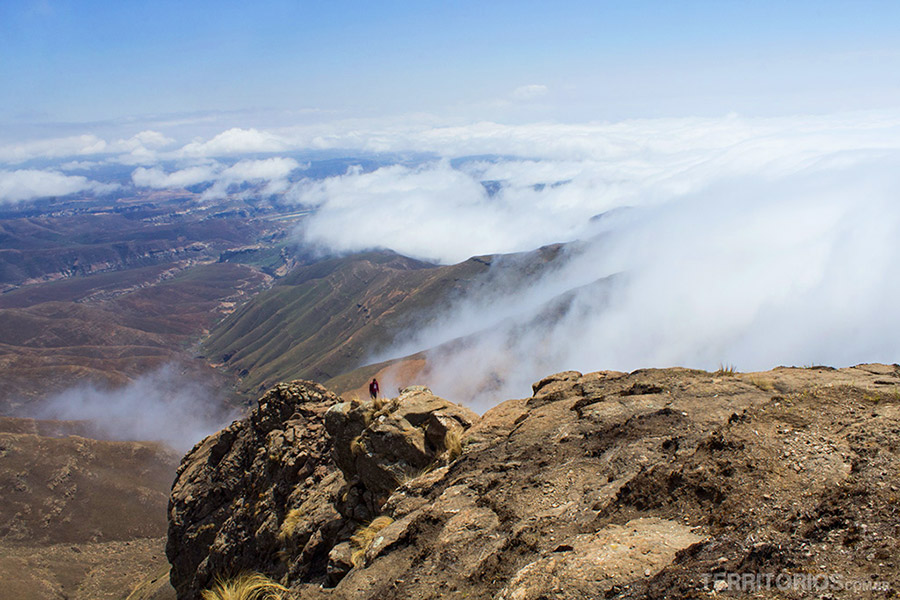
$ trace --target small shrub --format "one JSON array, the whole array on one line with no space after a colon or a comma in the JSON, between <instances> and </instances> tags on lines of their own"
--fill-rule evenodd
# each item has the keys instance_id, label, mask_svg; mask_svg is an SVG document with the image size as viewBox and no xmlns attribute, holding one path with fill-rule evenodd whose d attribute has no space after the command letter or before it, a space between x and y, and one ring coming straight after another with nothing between
<instances>
[{"instance_id":1,"label":"small shrub","mask_svg":"<svg viewBox=\"0 0 900 600\"><path fill-rule=\"evenodd\" d=\"M351 537L350 542L352 550L351 557L351 564L355 567L362 566L365 555L381 530L393 523L393 519L387 516L379 516L366 525L362 527Z\"/></svg>"},{"instance_id":2,"label":"small shrub","mask_svg":"<svg viewBox=\"0 0 900 600\"><path fill-rule=\"evenodd\" d=\"M218 578L212 589L201 591L202 600L283 600L287 588L258 573L244 573L234 578L226 580Z\"/></svg>"}]
</instances>

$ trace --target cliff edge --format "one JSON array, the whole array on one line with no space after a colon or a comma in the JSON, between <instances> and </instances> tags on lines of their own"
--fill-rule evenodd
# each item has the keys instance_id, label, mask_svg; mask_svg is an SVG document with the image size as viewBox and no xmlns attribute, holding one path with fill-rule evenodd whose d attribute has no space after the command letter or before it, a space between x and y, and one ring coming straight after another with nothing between
<instances>
[{"instance_id":1,"label":"cliff edge","mask_svg":"<svg viewBox=\"0 0 900 600\"><path fill-rule=\"evenodd\" d=\"M506 401L480 417L421 388L408 388L397 399L346 403L315 383L298 381L267 391L250 417L204 440L183 459L171 496L168 552L172 581L180 599L193 599L217 577L257 570L289 587L295 598L483 598L487 599L707 597L730 590L791 598L814 595L890 597L900 586L895 550L900 540L900 366L864 365L850 368L783 368L752 374L675 369L555 374L535 384L532 398Z\"/></svg>"}]
</instances>

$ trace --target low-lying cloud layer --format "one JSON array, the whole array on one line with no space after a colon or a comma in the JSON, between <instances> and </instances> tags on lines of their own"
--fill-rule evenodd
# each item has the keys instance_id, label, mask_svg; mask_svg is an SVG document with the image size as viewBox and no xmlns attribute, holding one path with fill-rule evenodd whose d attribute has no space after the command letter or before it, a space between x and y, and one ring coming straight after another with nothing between
<instances>
[{"instance_id":1,"label":"low-lying cloud layer","mask_svg":"<svg viewBox=\"0 0 900 600\"><path fill-rule=\"evenodd\" d=\"M401 346L392 354L402 355L468 334L473 338L464 351L433 353L433 385L451 397L469 398L483 407L505 397L527 395L530 383L546 373L569 369L585 371L679 365L709 369L728 363L746 371L768 369L778 365L846 365L864 362L896 362L900 352L900 319L895 308L900 300L900 213L896 200L900 186L900 154L827 162L775 178L747 176L719 181L666 202L611 215L605 224L601 218L591 243L569 258L558 270L512 294L487 294L487 298L469 298L441 317L439 325L415 333L418 347ZM546 305L527 304L530 298L559 298L572 293L565 316L549 325L536 317ZM492 390L477 389L500 374L502 382Z\"/></svg>"},{"instance_id":2,"label":"low-lying cloud layer","mask_svg":"<svg viewBox=\"0 0 900 600\"><path fill-rule=\"evenodd\" d=\"M357 169L340 176L298 184L290 194L297 202L318 208L317 213L304 227L307 239L340 252L381 246L415 256L451 263L478 254L528 250L547 243L571 240L590 235L596 224L591 217L622 207L662 207L676 205L713 188L720 190L716 203L726 207L738 203L732 192L741 190L744 181L773 182L775 188L804 173L826 174L838 170L851 174L869 164L889 162L900 147L900 120L882 116L862 115L787 119L665 119L601 125L542 125L509 127L486 123L456 130L436 129L421 133L418 141L408 140L414 147L445 152L448 157L489 154L532 157L452 162L446 159L423 165L395 165L367 173ZM748 201L751 211L762 201Z\"/></svg>"},{"instance_id":3,"label":"low-lying cloud layer","mask_svg":"<svg viewBox=\"0 0 900 600\"><path fill-rule=\"evenodd\" d=\"M197 442L227 424L235 416L222 408L222 403L216 399L216 391L179 372L174 366L167 366L136 379L127 386L109 389L86 384L69 389L42 402L35 417L45 419L74 420L89 421L94 429L94 434L101 438L117 440L143 440L162 441L178 451L187 451Z\"/></svg>"},{"instance_id":4,"label":"low-lying cloud layer","mask_svg":"<svg viewBox=\"0 0 900 600\"><path fill-rule=\"evenodd\" d=\"M885 113L852 113L835 115L768 118L741 117L640 119L615 123L453 124L423 116L387 121L345 121L271 130L236 129L180 143L152 130L112 142L86 136L65 139L73 161L115 161L134 165L133 184L157 188L212 182L206 196L214 198L245 182L315 210L298 234L329 252L348 252L379 247L447 264L481 254L526 251L553 242L586 241L552 272L512 293L487 287L443 314L433 326L397 335L406 341L372 359L400 356L468 335L467 351L434 355L431 385L449 397L485 405L506 397L527 395L530 382L554 370L626 369L678 365L712 369L730 363L742 370L766 369L779 364L848 364L867 361L895 362L900 354L900 276L900 115ZM374 170L354 168L339 176L297 181L299 163L280 154L298 149L341 149L359 152L427 152L439 158L426 162L412 160ZM47 143L0 148L0 160L20 160L50 151ZM544 92L536 83L515 95L538 99ZM540 318L550 301L558 309L553 320Z\"/></svg>"},{"instance_id":5,"label":"low-lying cloud layer","mask_svg":"<svg viewBox=\"0 0 900 600\"><path fill-rule=\"evenodd\" d=\"M406 341L372 360L404 355L469 335L465 349L432 354L431 385L449 397L471 400L482 408L506 397L528 395L530 383L548 372L569 369L588 370L680 365L710 369L730 363L742 370L767 369L780 364L852 364L869 361L896 362L900 351L900 215L900 141L896 123L859 116L859 120L818 118L752 122L729 118L711 128L695 122L638 123L630 133L623 127L616 140L579 138L574 145L595 148L586 159L468 161L454 166L445 160L419 167L394 166L369 173L355 172L297 188L298 200L319 208L302 232L308 239L343 252L377 245L448 263L475 254L528 250L552 241L589 240L551 273L512 294L489 290L460 302L433 326L398 336ZM551 324L537 317L552 299L566 302L567 312Z\"/></svg>"},{"instance_id":6,"label":"low-lying cloud layer","mask_svg":"<svg viewBox=\"0 0 900 600\"><path fill-rule=\"evenodd\" d=\"M132 174L132 181L136 186L161 189L168 188L180 188L210 182L214 184L203 192L203 197L209 199L226 197L230 188L246 183L262 184L261 188L254 193L264 195L284 193L289 187L288 177L293 171L303 168L298 162L289 158L277 157L259 160L242 160L228 167L214 161L203 165L193 166L169 172L157 167L149 168L139 167Z\"/></svg>"},{"instance_id":7,"label":"low-lying cloud layer","mask_svg":"<svg viewBox=\"0 0 900 600\"><path fill-rule=\"evenodd\" d=\"M15 203L44 197L65 196L81 192L106 193L119 188L117 184L105 184L94 181L82 176L68 175L50 170L28 169L21 169L13 171L0 170L0 204L7 203Z\"/></svg>"}]
</instances>

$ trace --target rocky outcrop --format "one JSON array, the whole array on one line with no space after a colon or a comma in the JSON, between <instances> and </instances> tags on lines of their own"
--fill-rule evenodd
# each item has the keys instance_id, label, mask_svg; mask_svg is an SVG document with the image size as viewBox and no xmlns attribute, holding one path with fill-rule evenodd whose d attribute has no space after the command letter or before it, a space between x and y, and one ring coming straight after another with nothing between
<instances>
[{"instance_id":1,"label":"rocky outcrop","mask_svg":"<svg viewBox=\"0 0 900 600\"><path fill-rule=\"evenodd\" d=\"M762 595L856 597L862 585L885 597L900 585L895 553L899 539L897 499L900 483L900 366L865 365L847 369L780 369L758 374L711 373L679 369L557 374L535 384L533 398L503 402L465 429L469 415L419 389L421 409L404 409L403 399L377 407L370 403L335 404L306 423L326 423L330 441L297 436L293 452L315 454L327 475L303 488L319 490L329 476L331 493L307 492L302 505L287 495L281 508L265 503L259 531L277 530L287 506L302 507L304 532L320 522L321 552L313 553L286 537L245 536L231 553L247 559L224 566L259 569L289 586L296 598L479 598L499 600L550 598L648 598L705 597L752 583L783 586L751 590ZM217 497L250 503L290 470L255 470L242 481L221 478L203 443L186 460L181 476L198 468L217 481ZM448 454L429 432L432 422L462 429L459 453ZM208 576L215 571L204 554L219 548L216 532L184 549ZM224 529L215 518L204 518L199 498L194 518L182 513L182 528ZM196 585L177 585L182 598L191 598ZM824 573L828 589L804 590L803 585L821 584ZM798 575L786 589L778 575ZM331 545L323 575L321 551ZM270 434L253 436L261 449ZM359 520L377 516L368 528ZM303 394L312 384L295 384Z\"/></svg>"},{"instance_id":2,"label":"rocky outcrop","mask_svg":"<svg viewBox=\"0 0 900 600\"><path fill-rule=\"evenodd\" d=\"M178 470L169 505L169 532L166 552L172 566L171 581L180 598L199 598L199 591L209 586L216 576L234 574L244 570L260 570L273 577L303 579L324 574L330 549L324 542L342 523L333 506L337 492L343 485L343 478L332 462L324 428L324 413L340 399L312 381L277 385L265 394L249 417L205 439L184 458ZM303 511L302 528L297 511Z\"/></svg>"},{"instance_id":3,"label":"rocky outcrop","mask_svg":"<svg viewBox=\"0 0 900 600\"><path fill-rule=\"evenodd\" d=\"M171 578L180 598L194 598L219 575L252 570L290 582L335 585L353 565L354 536L378 516L389 495L402 483L443 461L459 455L461 434L479 418L474 412L434 396L425 386L406 388L396 399L345 403L315 382L297 381L278 385L263 396L249 417L202 441L183 459L172 491L167 555L173 566Z\"/></svg>"},{"instance_id":4,"label":"rocky outcrop","mask_svg":"<svg viewBox=\"0 0 900 600\"><path fill-rule=\"evenodd\" d=\"M448 458L455 452L461 452L461 434L478 420L478 415L468 409L434 396L425 386L413 386L402 390L398 398L362 403L345 402L334 406L326 413L326 428L332 440L333 458L350 486L349 495L359 500L344 504L342 513L348 518L366 521L375 517L389 496L402 482L413 478L444 456Z\"/></svg>"}]
</instances>

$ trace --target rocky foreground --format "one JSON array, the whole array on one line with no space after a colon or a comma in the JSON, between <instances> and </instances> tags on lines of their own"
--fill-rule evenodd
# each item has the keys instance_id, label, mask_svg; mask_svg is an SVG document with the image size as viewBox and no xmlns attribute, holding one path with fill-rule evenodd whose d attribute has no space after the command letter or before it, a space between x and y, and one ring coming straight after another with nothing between
<instances>
[{"instance_id":1,"label":"rocky foreground","mask_svg":"<svg viewBox=\"0 0 900 600\"><path fill-rule=\"evenodd\" d=\"M503 600L554 598L680 598L738 595L765 597L892 597L900 588L900 366L864 365L840 370L781 368L755 375L678 369L556 374L535 384L532 398L506 401L481 417L420 387L408 388L397 399L346 403L317 384L299 380L267 391L251 416L202 441L182 461L170 500L167 555L172 565L171 581L180 599L194 599L218 577L256 570L289 587L294 598L479 598Z\"/></svg>"}]
</instances>

